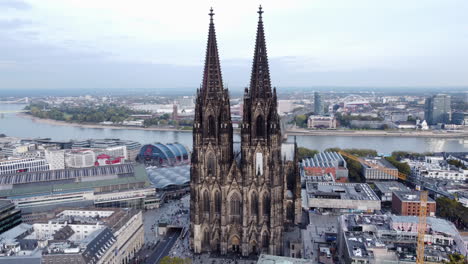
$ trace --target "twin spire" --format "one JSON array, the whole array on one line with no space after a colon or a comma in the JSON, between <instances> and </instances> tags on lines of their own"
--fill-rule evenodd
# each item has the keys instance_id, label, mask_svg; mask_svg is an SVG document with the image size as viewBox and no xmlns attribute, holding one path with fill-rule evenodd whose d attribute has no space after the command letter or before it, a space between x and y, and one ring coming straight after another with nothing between
<instances>
[{"instance_id":1,"label":"twin spire","mask_svg":"<svg viewBox=\"0 0 468 264\"><path fill-rule=\"evenodd\" d=\"M271 96L271 85L268 62L264 31L262 16L264 12L260 5L258 13L259 17L253 63L250 84L250 90L251 96L258 97ZM209 14L210 18L209 30L204 72L202 88L202 93L207 94L214 94L224 90L223 86L222 77L214 25L213 20L214 13L212 7Z\"/></svg>"},{"instance_id":2,"label":"twin spire","mask_svg":"<svg viewBox=\"0 0 468 264\"><path fill-rule=\"evenodd\" d=\"M224 90L223 86L221 70L217 45L215 29L213 21L213 17L214 15L212 7L209 14L210 16L209 32L208 35L208 40L206 52L205 65L203 79L202 89L202 93L207 94L215 94L220 91Z\"/></svg>"}]
</instances>

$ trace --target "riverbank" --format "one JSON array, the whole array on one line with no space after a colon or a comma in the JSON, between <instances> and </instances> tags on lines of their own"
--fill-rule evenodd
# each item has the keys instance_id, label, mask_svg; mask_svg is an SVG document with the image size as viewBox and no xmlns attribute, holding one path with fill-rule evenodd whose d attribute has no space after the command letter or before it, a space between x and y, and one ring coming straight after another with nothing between
<instances>
[{"instance_id":1,"label":"riverbank","mask_svg":"<svg viewBox=\"0 0 468 264\"><path fill-rule=\"evenodd\" d=\"M414 137L437 138L468 138L468 131L454 131L450 132L444 131L396 131L374 130L317 130L295 129L291 129L287 131L288 136L338 136L361 137ZM102 129L106 128L120 130L135 130L158 131L187 132L191 132L191 130L183 130L175 128L145 127L119 126L111 125L89 124L74 123L70 122L38 118L25 113L18 113L17 116L24 118L28 118L36 122L38 122L53 125L68 126L72 126L86 128L93 128ZM234 132L239 133L239 129L234 129Z\"/></svg>"},{"instance_id":2,"label":"riverbank","mask_svg":"<svg viewBox=\"0 0 468 264\"><path fill-rule=\"evenodd\" d=\"M369 137L373 136L378 137L414 137L437 138L468 138L468 131L465 130L461 131L453 131L449 132L445 131L435 131L431 130L425 131L413 131L383 130L317 130L295 129L287 130L288 136L300 135L303 136L347 136L354 137L352 136Z\"/></svg>"},{"instance_id":3,"label":"riverbank","mask_svg":"<svg viewBox=\"0 0 468 264\"><path fill-rule=\"evenodd\" d=\"M50 119L46 119L35 117L31 115L23 113L18 113L17 116L30 119L34 122L42 123L52 125L67 126L71 126L85 128L91 128L102 129L106 128L120 130L135 130L158 131L165 131L188 132L193 132L190 130L183 130L175 128L171 128L149 127L141 127L127 126L105 125L85 123L75 123L71 122L61 121Z\"/></svg>"}]
</instances>

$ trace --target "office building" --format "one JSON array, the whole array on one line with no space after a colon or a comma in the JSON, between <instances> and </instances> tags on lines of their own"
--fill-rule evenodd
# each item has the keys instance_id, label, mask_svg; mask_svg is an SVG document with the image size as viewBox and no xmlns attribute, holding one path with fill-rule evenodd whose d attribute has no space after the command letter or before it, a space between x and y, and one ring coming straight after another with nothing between
<instances>
[{"instance_id":1,"label":"office building","mask_svg":"<svg viewBox=\"0 0 468 264\"><path fill-rule=\"evenodd\" d=\"M336 129L336 118L332 116L328 116L310 115L307 121L307 126L308 128L319 129Z\"/></svg>"},{"instance_id":2,"label":"office building","mask_svg":"<svg viewBox=\"0 0 468 264\"><path fill-rule=\"evenodd\" d=\"M306 182L306 197L302 197L307 200L306 209L317 209L321 211L344 212L363 212L370 213L381 209L381 201L371 188L366 183L348 183L312 182Z\"/></svg>"},{"instance_id":3,"label":"office building","mask_svg":"<svg viewBox=\"0 0 468 264\"><path fill-rule=\"evenodd\" d=\"M394 180L398 179L398 169L385 159L380 157L376 157L372 158L360 158L360 162L362 166L363 174L366 180L372 180L370 181L379 180Z\"/></svg>"},{"instance_id":4,"label":"office building","mask_svg":"<svg viewBox=\"0 0 468 264\"><path fill-rule=\"evenodd\" d=\"M15 204L13 203L9 200L2 199L1 201L0 199L0 234L1 234L20 224L21 224L22 220L21 214L21 210L17 209L16 208Z\"/></svg>"},{"instance_id":5,"label":"office building","mask_svg":"<svg viewBox=\"0 0 468 264\"><path fill-rule=\"evenodd\" d=\"M91 167L95 165L96 159L96 155L94 151L87 149L75 149L65 154L65 166L68 168L82 168Z\"/></svg>"},{"instance_id":6,"label":"office building","mask_svg":"<svg viewBox=\"0 0 468 264\"><path fill-rule=\"evenodd\" d=\"M425 108L425 119L429 125L436 125L440 123L446 124L450 123L451 117L451 99L449 95L442 94L438 94L433 96L426 99Z\"/></svg>"},{"instance_id":7,"label":"office building","mask_svg":"<svg viewBox=\"0 0 468 264\"><path fill-rule=\"evenodd\" d=\"M314 95L314 114L317 115L323 115L324 111L324 107L321 96L319 93L320 92L315 92Z\"/></svg>"},{"instance_id":8,"label":"office building","mask_svg":"<svg viewBox=\"0 0 468 264\"><path fill-rule=\"evenodd\" d=\"M452 123L457 125L461 125L468 126L468 112L454 112L452 115Z\"/></svg>"},{"instance_id":9,"label":"office building","mask_svg":"<svg viewBox=\"0 0 468 264\"><path fill-rule=\"evenodd\" d=\"M403 184L399 182L395 181L376 181L378 182L374 182L376 193L380 198L382 202L392 202L393 194L393 192L398 191L409 191L410 189Z\"/></svg>"},{"instance_id":10,"label":"office building","mask_svg":"<svg viewBox=\"0 0 468 264\"><path fill-rule=\"evenodd\" d=\"M0 159L0 175L13 174L18 173L29 172L33 172L49 170L50 166L46 159L26 158L9 158L7 159Z\"/></svg>"},{"instance_id":11,"label":"office building","mask_svg":"<svg viewBox=\"0 0 468 264\"><path fill-rule=\"evenodd\" d=\"M60 210L47 219L30 224L21 224L0 235L0 262L11 263L35 263L52 264L65 263L88 264L128 263L143 246L144 240L143 220L141 211L132 209L99 209L95 208L83 209L73 209Z\"/></svg>"},{"instance_id":12,"label":"office building","mask_svg":"<svg viewBox=\"0 0 468 264\"><path fill-rule=\"evenodd\" d=\"M340 263L351 264L359 263L361 264L384 263L403 263L407 264L414 263L416 259L416 246L418 234L418 216L374 215L363 215L352 214L339 216L338 234L338 253L342 258ZM424 239L426 243L425 248L425 261L430 262L442 263L449 260L449 255L457 252L463 255L467 255L467 248L462 236L451 222L443 219L428 216L426 224L426 233Z\"/></svg>"},{"instance_id":13,"label":"office building","mask_svg":"<svg viewBox=\"0 0 468 264\"><path fill-rule=\"evenodd\" d=\"M393 195L392 200L392 212L398 215L409 216L419 216L420 210L420 203L421 205L420 197L420 193L415 191L396 191L391 195ZM427 207L427 216L435 216L436 208L436 202L428 196Z\"/></svg>"},{"instance_id":14,"label":"office building","mask_svg":"<svg viewBox=\"0 0 468 264\"><path fill-rule=\"evenodd\" d=\"M94 149L103 149L111 147L122 146L126 146L127 155L126 159L130 161L135 161L141 147L141 144L135 141L116 139L91 139L87 140L73 142L72 147L74 149L81 149L85 148Z\"/></svg>"}]
</instances>

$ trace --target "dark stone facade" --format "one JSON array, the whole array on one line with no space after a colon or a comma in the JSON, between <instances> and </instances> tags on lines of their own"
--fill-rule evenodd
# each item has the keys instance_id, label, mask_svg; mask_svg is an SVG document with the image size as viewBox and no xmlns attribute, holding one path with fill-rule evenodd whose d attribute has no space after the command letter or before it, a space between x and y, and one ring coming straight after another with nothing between
<instances>
[{"instance_id":1,"label":"dark stone facade","mask_svg":"<svg viewBox=\"0 0 468 264\"><path fill-rule=\"evenodd\" d=\"M271 87L262 16L263 11L260 9L250 87L245 89L240 151L234 152L233 133L228 90L223 87L221 70L218 53L212 11L210 22L203 81L202 87L197 91L197 95L193 131L193 145L191 175L191 202L190 245L194 253L217 252L221 254L240 253L244 256L261 253L283 255L283 232L289 227L299 223L301 218L301 190L298 163L296 156L290 161L281 156L282 142L280 120L277 110L277 100L276 89Z\"/></svg>"}]
</instances>

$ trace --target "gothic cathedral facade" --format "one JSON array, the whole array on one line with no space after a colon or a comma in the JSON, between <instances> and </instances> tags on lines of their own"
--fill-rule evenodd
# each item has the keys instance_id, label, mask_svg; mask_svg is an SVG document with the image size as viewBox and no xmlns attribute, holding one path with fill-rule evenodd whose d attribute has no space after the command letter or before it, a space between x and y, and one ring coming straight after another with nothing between
<instances>
[{"instance_id":1,"label":"gothic cathedral facade","mask_svg":"<svg viewBox=\"0 0 468 264\"><path fill-rule=\"evenodd\" d=\"M197 90L194 122L193 127L193 148L191 164L190 245L193 253L214 252L222 254L239 253L245 256L262 253L283 255L283 233L289 227L301 222L301 185L295 143L293 156L289 161L282 154L282 139L280 118L278 112L276 88L271 86L261 7L260 8L250 86L245 88L241 129L241 144L233 143L233 128L230 111L230 100L228 90L224 88L223 84L212 12L210 12L210 22L202 87Z\"/></svg>"}]
</instances>

